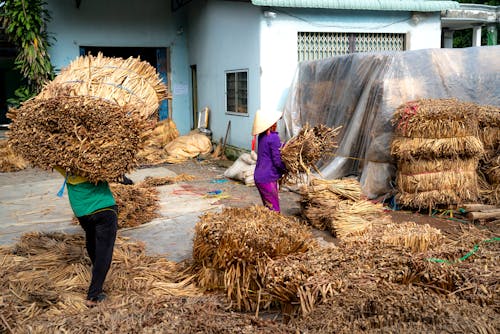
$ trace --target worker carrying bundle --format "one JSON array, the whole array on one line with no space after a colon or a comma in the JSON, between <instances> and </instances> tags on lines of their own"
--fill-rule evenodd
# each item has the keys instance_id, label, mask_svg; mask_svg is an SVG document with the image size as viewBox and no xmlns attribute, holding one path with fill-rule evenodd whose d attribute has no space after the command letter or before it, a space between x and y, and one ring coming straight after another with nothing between
<instances>
[{"instance_id":1,"label":"worker carrying bundle","mask_svg":"<svg viewBox=\"0 0 500 334\"><path fill-rule=\"evenodd\" d=\"M159 105L162 100L168 98L167 89L153 67L148 63L137 58L122 59L105 57L100 54L96 57L90 56L78 58L67 67L34 98L26 102L20 108L10 110L8 115L12 120L8 137L12 148L33 166L48 170L58 165L68 173L84 177L92 182L105 181L114 181L137 165L137 154L144 144L144 138L155 122Z\"/></svg>"}]
</instances>

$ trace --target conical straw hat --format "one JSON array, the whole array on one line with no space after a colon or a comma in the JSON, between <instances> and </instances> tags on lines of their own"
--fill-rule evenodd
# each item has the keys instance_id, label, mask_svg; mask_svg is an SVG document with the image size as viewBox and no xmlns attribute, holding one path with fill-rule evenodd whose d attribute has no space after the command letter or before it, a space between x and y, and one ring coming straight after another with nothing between
<instances>
[{"instance_id":1,"label":"conical straw hat","mask_svg":"<svg viewBox=\"0 0 500 334\"><path fill-rule=\"evenodd\" d=\"M282 111L269 111L257 110L254 120L252 132L252 135L255 135L265 131L278 121L282 116Z\"/></svg>"}]
</instances>

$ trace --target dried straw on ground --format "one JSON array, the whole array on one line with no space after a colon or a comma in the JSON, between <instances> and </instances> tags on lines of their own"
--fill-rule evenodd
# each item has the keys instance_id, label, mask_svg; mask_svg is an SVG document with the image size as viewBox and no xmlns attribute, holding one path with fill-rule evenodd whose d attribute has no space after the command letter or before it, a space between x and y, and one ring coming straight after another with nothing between
<instances>
[{"instance_id":1,"label":"dried straw on ground","mask_svg":"<svg viewBox=\"0 0 500 334\"><path fill-rule=\"evenodd\" d=\"M115 183L111 183L110 187L118 207L118 224L119 228L133 227L141 225L151 221L155 218L159 217L159 193L157 189L151 186L140 183L131 185L126 185Z\"/></svg>"},{"instance_id":2,"label":"dried straw on ground","mask_svg":"<svg viewBox=\"0 0 500 334\"><path fill-rule=\"evenodd\" d=\"M83 304L89 282L91 265L84 248L85 243L83 235L67 235L59 233L30 233L24 235L14 248L0 247L1 270L0 309L0 330L18 333L45 332L49 327L55 332L66 330L70 332L87 331L91 328L99 332L110 331L117 325L114 315L115 311L126 309L129 317L125 319L132 329L142 322L137 316L145 311L144 307L169 296L198 296L202 292L194 286L191 279L180 265L169 261L163 257L146 256L143 245L118 238L115 247L112 267L103 286L109 297L102 309L98 306L98 311L91 311ZM89 311L95 316L88 316Z\"/></svg>"},{"instance_id":3,"label":"dried straw on ground","mask_svg":"<svg viewBox=\"0 0 500 334\"><path fill-rule=\"evenodd\" d=\"M287 173L283 176L283 180L292 182L300 177L301 174L310 174L311 170L320 159L327 155L333 155L337 145L335 139L340 131L340 127L332 129L321 124L312 128L306 123L299 133L288 141L281 150L281 158L287 169Z\"/></svg>"},{"instance_id":4,"label":"dried straw on ground","mask_svg":"<svg viewBox=\"0 0 500 334\"><path fill-rule=\"evenodd\" d=\"M440 206L458 205L465 202L472 202L477 201L479 194L478 182L476 172L479 160L484 153L484 146L479 137L478 105L459 101L455 99L422 99L405 103L397 109L393 117L394 131L395 135L391 144L391 153L397 160L398 168L396 182L398 192L396 199L400 205L419 209Z\"/></svg>"},{"instance_id":5,"label":"dried straw on ground","mask_svg":"<svg viewBox=\"0 0 500 334\"><path fill-rule=\"evenodd\" d=\"M255 310L268 308L273 300L264 292L262 280L268 262L272 259L290 254L305 252L314 245L311 234L308 229L293 218L283 216L262 206L254 206L245 208L225 208L221 213L208 213L202 216L196 226L193 249L193 258L197 269L196 277L198 284L207 290L222 289L226 291L228 299L234 303L233 307L239 310Z\"/></svg>"},{"instance_id":6,"label":"dried straw on ground","mask_svg":"<svg viewBox=\"0 0 500 334\"><path fill-rule=\"evenodd\" d=\"M347 179L335 180L312 179L310 186L303 186L301 190L303 197L301 201L302 213L311 225L321 230L328 230L337 237L342 238L354 233L364 233L373 223L384 219L383 206L363 199L360 182L354 179L345 178Z\"/></svg>"},{"instance_id":7,"label":"dried straw on ground","mask_svg":"<svg viewBox=\"0 0 500 334\"><path fill-rule=\"evenodd\" d=\"M164 149L167 144L179 137L179 131L178 131L175 123L170 118L157 123L156 127L147 136L145 142L144 149L138 152L138 156L142 164L150 164L155 165L164 162L167 157L167 153Z\"/></svg>"},{"instance_id":8,"label":"dried straw on ground","mask_svg":"<svg viewBox=\"0 0 500 334\"><path fill-rule=\"evenodd\" d=\"M153 177L149 176L144 179L140 184L143 186L148 187L153 187L171 184L183 181L191 181L195 179L195 176L183 173L172 177L166 176L168 177Z\"/></svg>"},{"instance_id":9,"label":"dried straw on ground","mask_svg":"<svg viewBox=\"0 0 500 334\"><path fill-rule=\"evenodd\" d=\"M16 154L14 152L5 138L0 141L0 172L12 172L22 170L26 168L28 164L23 158Z\"/></svg>"},{"instance_id":10,"label":"dried straw on ground","mask_svg":"<svg viewBox=\"0 0 500 334\"><path fill-rule=\"evenodd\" d=\"M382 242L391 245L399 245L409 249L413 252L424 252L436 246L441 241L443 237L440 230L431 227L427 224L423 225L418 225L413 222L402 222L404 223L392 224L387 224L382 238Z\"/></svg>"},{"instance_id":11,"label":"dried straw on ground","mask_svg":"<svg viewBox=\"0 0 500 334\"><path fill-rule=\"evenodd\" d=\"M437 232L426 227L426 238L432 235L431 239L418 246L411 242L406 245L396 232L395 238L389 239L391 225L378 225L369 233L359 236L353 236L334 247L319 249L279 258L269 263L264 283L270 294L281 301L284 310L293 314L301 314L291 322L303 329L315 326L335 332L348 332L356 318L361 322L355 325L375 329L395 325L411 327L418 322L426 323L427 313L417 310L431 308L445 314L449 311L460 311L465 318L457 322L456 327L465 326L473 319L486 328L499 328L500 322L497 318L499 299L497 292L497 281L499 270L495 264L500 253L500 241L493 241L491 233L472 227L466 228L452 238L440 236L438 241ZM478 245L476 252L466 260L447 264L429 261L430 258L457 259L474 249ZM328 312L323 319L309 320L319 312ZM381 310L366 313L360 311L371 305ZM442 324L438 317L433 317L433 324ZM421 241L422 235L414 239ZM394 304L394 311L383 311L392 309Z\"/></svg>"},{"instance_id":12,"label":"dried straw on ground","mask_svg":"<svg viewBox=\"0 0 500 334\"><path fill-rule=\"evenodd\" d=\"M149 118L156 119L159 106L162 101L171 97L166 86L154 67L149 63L133 57L126 59L111 57L106 57L101 52L96 56L80 56L63 69L53 81L49 83L37 97L37 99L48 99L55 97L51 88L61 86L69 90L71 96L84 96L102 99L112 102L120 106L135 105L134 111L142 118Z\"/></svg>"}]
</instances>

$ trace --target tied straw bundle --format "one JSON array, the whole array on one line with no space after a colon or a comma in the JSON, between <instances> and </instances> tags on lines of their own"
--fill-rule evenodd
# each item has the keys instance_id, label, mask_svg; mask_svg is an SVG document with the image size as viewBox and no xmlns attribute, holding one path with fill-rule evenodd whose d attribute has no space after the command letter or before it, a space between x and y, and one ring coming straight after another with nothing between
<instances>
[{"instance_id":1,"label":"tied straw bundle","mask_svg":"<svg viewBox=\"0 0 500 334\"><path fill-rule=\"evenodd\" d=\"M363 198L360 183L354 179L347 178L340 180L333 180L313 179L310 186L302 186L301 191L303 195L301 202L302 213L313 226L321 230L328 230L334 235L340 238L344 238L352 234L361 234L367 231L371 227L373 222L383 219L383 206L380 204L375 204Z\"/></svg>"},{"instance_id":2,"label":"tied straw bundle","mask_svg":"<svg viewBox=\"0 0 500 334\"><path fill-rule=\"evenodd\" d=\"M14 150L34 166L44 169L50 169L58 165L72 174L84 177L93 182L115 180L138 165L137 153L143 147L145 137L154 124L154 117L162 100L168 97L167 89L153 67L147 63L133 58L126 59L102 57L101 53L98 57L80 57L66 68L34 98L26 102L17 109L11 109L7 116L13 120L9 133L9 142Z\"/></svg>"},{"instance_id":3,"label":"tied straw bundle","mask_svg":"<svg viewBox=\"0 0 500 334\"><path fill-rule=\"evenodd\" d=\"M226 208L220 213L208 213L202 216L196 226L193 249L197 282L201 287L209 290L222 289L226 291L228 299L235 303L235 308L239 310L256 311L270 307L272 300L269 295L265 293L262 280L268 262L273 259L290 254L305 252L314 245L311 234L306 226L302 225L295 218L283 216L262 206L254 206L246 208Z\"/></svg>"},{"instance_id":4,"label":"tied straw bundle","mask_svg":"<svg viewBox=\"0 0 500 334\"><path fill-rule=\"evenodd\" d=\"M281 150L281 158L287 169L286 173L283 177L283 182L291 181L295 181L303 174L309 175L311 168L317 169L315 165L323 156L333 154L337 146L335 139L339 132L341 127L334 128L330 128L321 124L312 128L307 123L297 135L292 138L285 144Z\"/></svg>"}]
</instances>

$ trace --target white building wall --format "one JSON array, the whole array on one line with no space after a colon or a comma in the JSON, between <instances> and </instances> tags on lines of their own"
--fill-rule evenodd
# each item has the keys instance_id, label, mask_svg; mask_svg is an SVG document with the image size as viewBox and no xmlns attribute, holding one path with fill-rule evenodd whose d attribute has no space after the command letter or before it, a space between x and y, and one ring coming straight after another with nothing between
<instances>
[{"instance_id":1,"label":"white building wall","mask_svg":"<svg viewBox=\"0 0 500 334\"><path fill-rule=\"evenodd\" d=\"M297 32L335 32L366 33L370 32L379 33L402 33L407 34L407 50L411 50L427 48L440 48L441 40L441 30L439 13L426 14L420 13L414 15L408 12L394 12L354 11L279 9L272 9L273 14L261 15L261 30L261 107L267 109L282 110L287 97L288 89L294 77L297 63Z\"/></svg>"},{"instance_id":2,"label":"white building wall","mask_svg":"<svg viewBox=\"0 0 500 334\"><path fill-rule=\"evenodd\" d=\"M137 0L81 0L80 8L76 8L75 0L48 0L48 8L52 17L47 29L56 40L50 50L51 60L57 70L66 66L79 55L79 46L138 47L169 47L171 52L172 84L171 90L174 94L172 104L172 111L173 119L181 133L186 133L190 130L191 116L191 101L189 93L184 87L188 87L190 81L189 66L187 62L187 48L185 36L182 32L182 18L172 15L170 9L170 1L158 0L141 1Z\"/></svg>"},{"instance_id":3,"label":"white building wall","mask_svg":"<svg viewBox=\"0 0 500 334\"><path fill-rule=\"evenodd\" d=\"M190 7L188 39L189 51L189 63L197 66L198 106L200 110L206 107L210 108L209 128L212 132L213 141L216 142L225 137L228 124L231 120L231 125L226 144L250 150L251 144L251 130L255 113L260 106L260 73L259 30L260 8L247 3L209 0L199 2ZM225 113L225 71L248 69L248 116L228 114Z\"/></svg>"}]
</instances>

